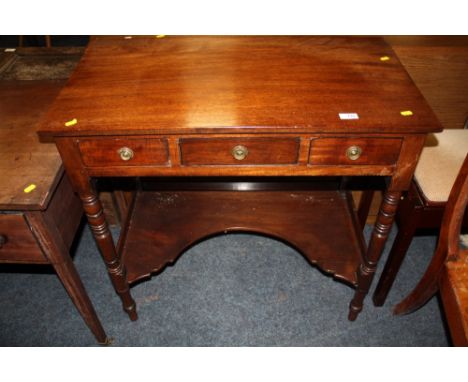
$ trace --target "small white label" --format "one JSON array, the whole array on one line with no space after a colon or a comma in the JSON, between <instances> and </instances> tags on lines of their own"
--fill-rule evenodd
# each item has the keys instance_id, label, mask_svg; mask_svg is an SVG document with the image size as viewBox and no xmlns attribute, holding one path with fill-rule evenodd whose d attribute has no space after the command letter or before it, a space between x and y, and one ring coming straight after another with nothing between
<instances>
[{"instance_id":1,"label":"small white label","mask_svg":"<svg viewBox=\"0 0 468 382\"><path fill-rule=\"evenodd\" d=\"M11 52L15 52L16 50L16 48L7 48L3 50L5 51L3 52L7 52L7 53Z\"/></svg>"},{"instance_id":2,"label":"small white label","mask_svg":"<svg viewBox=\"0 0 468 382\"><path fill-rule=\"evenodd\" d=\"M342 120L355 120L359 119L359 117L357 113L339 113L339 118Z\"/></svg>"}]
</instances>

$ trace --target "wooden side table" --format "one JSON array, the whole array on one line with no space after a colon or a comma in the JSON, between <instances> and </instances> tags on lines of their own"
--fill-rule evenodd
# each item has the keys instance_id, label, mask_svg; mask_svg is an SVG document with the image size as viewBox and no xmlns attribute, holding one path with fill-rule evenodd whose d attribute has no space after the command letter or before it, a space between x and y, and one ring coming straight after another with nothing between
<instances>
[{"instance_id":1,"label":"wooden side table","mask_svg":"<svg viewBox=\"0 0 468 382\"><path fill-rule=\"evenodd\" d=\"M68 178L64 173L60 158L54 146L40 145L36 133L37 121L57 95L64 84L64 81L2 81L0 89L0 171L2 178L0 185L0 263L51 264L86 323L100 343L107 343L106 335L70 257L69 250L83 214L83 210L79 199L74 193Z\"/></svg>"},{"instance_id":2,"label":"wooden side table","mask_svg":"<svg viewBox=\"0 0 468 382\"><path fill-rule=\"evenodd\" d=\"M77 69L42 121L39 133L42 140L55 141L73 186L81 199L92 231L124 308L132 320L137 319L136 307L129 288L131 284L161 270L191 244L207 236L222 232L251 231L282 238L301 252L312 264L357 289L349 310L349 320L356 319L370 286L402 193L408 188L427 133L441 130L440 124L389 46L381 38L305 37L135 37L130 39L115 37L93 38ZM111 176L158 177L155 188L142 183L118 242L115 246L91 178ZM318 187L324 177L383 176L388 178L388 184L368 248L365 243L348 193L337 187L331 190ZM171 177L180 178L181 184L166 182Z\"/></svg>"}]
</instances>

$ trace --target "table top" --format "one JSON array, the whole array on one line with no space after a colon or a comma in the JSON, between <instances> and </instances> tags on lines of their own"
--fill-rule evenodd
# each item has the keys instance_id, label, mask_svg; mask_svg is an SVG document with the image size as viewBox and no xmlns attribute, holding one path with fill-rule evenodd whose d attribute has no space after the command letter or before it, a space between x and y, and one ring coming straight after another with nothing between
<instances>
[{"instance_id":1,"label":"table top","mask_svg":"<svg viewBox=\"0 0 468 382\"><path fill-rule=\"evenodd\" d=\"M112 36L93 38L76 70L40 125L39 134L45 140L58 136L151 134L252 133L311 132L318 133L423 133L442 130L436 117L390 47L381 38L371 37L251 36L162 36L139 37ZM358 119L341 119L340 112L346 118L357 115ZM75 119L75 124L65 124Z\"/></svg>"},{"instance_id":2,"label":"table top","mask_svg":"<svg viewBox=\"0 0 468 382\"><path fill-rule=\"evenodd\" d=\"M59 92L65 82L45 80L46 81L1 81L0 86L0 172L2 181L0 183L0 210L17 210L44 209L63 172L61 159L54 144L40 144L36 131L38 121ZM27 193L23 190L33 183L36 188Z\"/></svg>"},{"instance_id":3,"label":"table top","mask_svg":"<svg viewBox=\"0 0 468 382\"><path fill-rule=\"evenodd\" d=\"M463 129L465 122L468 118L468 68L468 36L393 36L384 38L391 45L402 63L428 102L434 112L445 129Z\"/></svg>"}]
</instances>

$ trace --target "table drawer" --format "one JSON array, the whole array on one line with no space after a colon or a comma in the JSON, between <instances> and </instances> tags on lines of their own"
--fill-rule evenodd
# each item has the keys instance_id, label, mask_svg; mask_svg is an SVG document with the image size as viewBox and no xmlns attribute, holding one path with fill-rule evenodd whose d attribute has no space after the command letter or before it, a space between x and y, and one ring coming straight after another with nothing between
<instances>
[{"instance_id":1,"label":"table drawer","mask_svg":"<svg viewBox=\"0 0 468 382\"><path fill-rule=\"evenodd\" d=\"M83 139L79 141L79 147L83 162L87 166L91 167L114 166L133 166L156 165L167 165L169 161L168 147L166 139L148 138L103 138L101 139Z\"/></svg>"},{"instance_id":2,"label":"table drawer","mask_svg":"<svg viewBox=\"0 0 468 382\"><path fill-rule=\"evenodd\" d=\"M23 263L21 262L32 263L45 263L48 261L43 254L24 217L22 214L0 214L0 262Z\"/></svg>"},{"instance_id":3,"label":"table drawer","mask_svg":"<svg viewBox=\"0 0 468 382\"><path fill-rule=\"evenodd\" d=\"M299 138L291 138L194 138L180 139L181 164L185 165L247 165L285 165L296 164L298 160L299 144Z\"/></svg>"},{"instance_id":4,"label":"table drawer","mask_svg":"<svg viewBox=\"0 0 468 382\"><path fill-rule=\"evenodd\" d=\"M318 138L312 140L309 157L309 165L392 165L396 163L399 156L402 143L402 139L394 138L368 138L364 137L354 138Z\"/></svg>"}]
</instances>

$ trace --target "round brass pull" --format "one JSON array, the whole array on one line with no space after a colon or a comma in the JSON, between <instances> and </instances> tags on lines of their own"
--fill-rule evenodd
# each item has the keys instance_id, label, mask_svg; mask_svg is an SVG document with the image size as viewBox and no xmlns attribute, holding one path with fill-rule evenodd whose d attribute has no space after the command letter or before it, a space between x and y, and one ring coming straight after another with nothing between
<instances>
[{"instance_id":1,"label":"round brass pull","mask_svg":"<svg viewBox=\"0 0 468 382\"><path fill-rule=\"evenodd\" d=\"M133 158L134 154L133 150L127 147L123 147L118 150L120 157L123 161L127 161Z\"/></svg>"},{"instance_id":2,"label":"round brass pull","mask_svg":"<svg viewBox=\"0 0 468 382\"><path fill-rule=\"evenodd\" d=\"M231 152L233 156L236 160L242 160L246 158L248 154L249 153L247 148L245 146L239 145L233 148Z\"/></svg>"},{"instance_id":3,"label":"round brass pull","mask_svg":"<svg viewBox=\"0 0 468 382\"><path fill-rule=\"evenodd\" d=\"M351 146L346 150L346 157L347 155L348 159L353 160L353 161L358 159L361 155L362 153L362 149L358 146L353 146L355 145Z\"/></svg>"}]
</instances>

